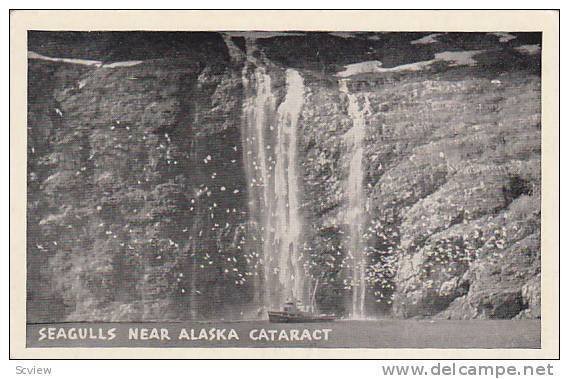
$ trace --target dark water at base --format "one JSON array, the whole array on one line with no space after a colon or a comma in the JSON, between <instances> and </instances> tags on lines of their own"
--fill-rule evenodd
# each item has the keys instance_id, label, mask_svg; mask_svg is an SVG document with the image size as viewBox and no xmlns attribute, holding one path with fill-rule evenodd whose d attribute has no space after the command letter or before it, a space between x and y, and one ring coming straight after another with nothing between
<instances>
[{"instance_id":1,"label":"dark water at base","mask_svg":"<svg viewBox=\"0 0 569 379\"><path fill-rule=\"evenodd\" d=\"M540 320L472 320L468 321L428 320L379 320L375 321L340 321L325 323L293 324L274 324L267 321L212 322L96 323L68 323L27 325L27 347L153 347L210 348L225 347L262 348L271 347L290 348L294 347L319 348L535 348L540 349ZM135 331L138 327L138 339L129 338L129 329Z\"/></svg>"}]
</instances>

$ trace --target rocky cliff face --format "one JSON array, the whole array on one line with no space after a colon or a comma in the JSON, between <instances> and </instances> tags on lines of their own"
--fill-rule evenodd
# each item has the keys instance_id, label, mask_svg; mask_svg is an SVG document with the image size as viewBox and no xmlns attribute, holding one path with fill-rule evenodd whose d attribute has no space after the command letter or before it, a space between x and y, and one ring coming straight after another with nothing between
<instances>
[{"instance_id":1,"label":"rocky cliff face","mask_svg":"<svg viewBox=\"0 0 569 379\"><path fill-rule=\"evenodd\" d=\"M354 128L354 111L363 125L361 169L363 206L359 239L365 262L365 289L362 301L366 316L398 317L483 318L540 317L540 74L539 35L529 34L333 34L323 33L267 36L203 34L185 37L179 34L166 36L142 33L121 36L73 34L69 37L39 33L30 37L30 50L45 56L99 61L91 65L35 58L29 60L28 154L28 321L73 320L133 320L255 317L263 260L254 248L262 237L251 221L251 185L247 171L247 145L244 141L244 101L255 94L244 87L256 67L265 67L277 107L287 99L286 69L294 68L304 80L302 106L297 122L299 210L304 221L299 240L306 274L320 310L350 315L356 283L350 246L349 183L354 151L345 136Z\"/></svg>"},{"instance_id":2,"label":"rocky cliff face","mask_svg":"<svg viewBox=\"0 0 569 379\"><path fill-rule=\"evenodd\" d=\"M31 281L28 293L31 298L49 298L46 313L29 317L83 319L175 319L187 314L195 318L213 316L233 304L231 295L221 300L221 289L239 291L245 258L239 251L245 223L246 197L240 146L241 82L223 61L182 60L146 62L137 66L85 69L81 65L55 63L31 60L29 70L30 84L29 155L29 274L39 281ZM229 272L219 272L219 262L228 263ZM41 312L41 300L36 311L33 300L31 312ZM232 283L224 287L217 282Z\"/></svg>"}]
</instances>

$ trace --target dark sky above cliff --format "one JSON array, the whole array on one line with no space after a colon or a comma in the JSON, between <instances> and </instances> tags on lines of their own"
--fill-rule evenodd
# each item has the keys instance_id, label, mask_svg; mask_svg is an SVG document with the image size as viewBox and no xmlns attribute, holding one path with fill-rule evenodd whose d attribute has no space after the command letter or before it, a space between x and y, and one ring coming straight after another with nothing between
<instances>
[{"instance_id":1,"label":"dark sky above cliff","mask_svg":"<svg viewBox=\"0 0 569 379\"><path fill-rule=\"evenodd\" d=\"M338 71L343 65L372 60L380 60L385 68L432 59L436 53L445 51L482 50L487 53L480 58L487 63L497 64L504 61L511 65L537 66L539 61L523 50L528 46L541 45L541 34L507 32L481 33L393 32L388 33L338 32L227 32L238 47L244 48L245 37L256 38L256 44L270 60L285 66L317 71L330 72ZM214 32L147 32L143 31L121 32L64 32L30 31L28 35L28 50L51 57L91 59L106 62L134 60L188 58L207 61L218 60L227 61L229 57L222 33Z\"/></svg>"}]
</instances>

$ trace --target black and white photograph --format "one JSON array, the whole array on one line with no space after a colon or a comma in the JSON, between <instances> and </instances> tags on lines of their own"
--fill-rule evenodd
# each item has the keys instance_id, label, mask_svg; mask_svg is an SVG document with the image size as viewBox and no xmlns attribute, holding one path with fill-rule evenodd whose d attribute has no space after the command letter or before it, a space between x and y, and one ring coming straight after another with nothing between
<instances>
[{"instance_id":1,"label":"black and white photograph","mask_svg":"<svg viewBox=\"0 0 569 379\"><path fill-rule=\"evenodd\" d=\"M443 31L249 30L132 30L27 30L25 290L26 348L88 347L171 348L464 349L542 349L542 32L517 30Z\"/></svg>"}]
</instances>

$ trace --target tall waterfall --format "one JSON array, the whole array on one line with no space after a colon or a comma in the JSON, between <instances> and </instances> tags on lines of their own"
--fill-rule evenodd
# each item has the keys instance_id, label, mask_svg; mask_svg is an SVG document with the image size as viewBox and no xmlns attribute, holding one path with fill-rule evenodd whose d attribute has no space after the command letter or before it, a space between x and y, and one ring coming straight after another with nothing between
<instances>
[{"instance_id":1,"label":"tall waterfall","mask_svg":"<svg viewBox=\"0 0 569 379\"><path fill-rule=\"evenodd\" d=\"M347 209L345 215L345 223L349 225L348 248L348 255L351 259L352 279L352 318L361 318L365 317L366 273L367 260L364 251L362 240L363 230L365 223L365 195L363 186L364 180L364 169L363 165L365 130L365 114L369 107L369 100L364 96L364 105L360 108L357 96L349 91L346 79L339 82L341 92L346 95L348 102L348 113L353 123L353 127L345 134L344 139L348 149L348 156L350 157L348 178L345 189L348 199Z\"/></svg>"},{"instance_id":2,"label":"tall waterfall","mask_svg":"<svg viewBox=\"0 0 569 379\"><path fill-rule=\"evenodd\" d=\"M248 192L249 196L250 230L254 240L249 243L247 249L251 261L256 262L254 269L254 302L259 306L266 305L269 298L269 293L264 287L267 282L267 270L264 263L269 260L270 242L268 235L270 228L271 191L272 183L270 172L273 168L273 158L267 144L271 139L269 133L273 128L270 124L274 118L276 99L271 90L271 78L266 72L264 68L256 68L251 78L250 78L245 64L242 75L245 95L244 103L242 141L246 173L249 187Z\"/></svg>"},{"instance_id":3,"label":"tall waterfall","mask_svg":"<svg viewBox=\"0 0 569 379\"><path fill-rule=\"evenodd\" d=\"M250 254L258 258L261 267L256 267L256 273L259 278L256 282L255 301L262 307L276 307L289 298L305 301L307 297L305 290L305 278L302 258L300 250L302 221L299 211L297 161L297 126L304 99L304 86L303 79L297 71L290 69L286 71L286 95L280 106L276 110L276 98L272 91L271 78L264 67L256 67L251 74L246 65L243 71L243 82L245 91L243 145L249 188L250 223L253 230L257 230L257 240L249 244Z\"/></svg>"},{"instance_id":4,"label":"tall waterfall","mask_svg":"<svg viewBox=\"0 0 569 379\"><path fill-rule=\"evenodd\" d=\"M298 72L290 68L286 72L287 93L284 100L278 108L278 120L276 146L275 186L276 208L273 213L275 230L274 231L273 246L278 249L278 260L279 282L284 291L281 295L281 302L283 296L305 301L304 274L302 256L299 250L301 235L302 222L299 211L297 164L297 126L304 99L304 81Z\"/></svg>"}]
</instances>

